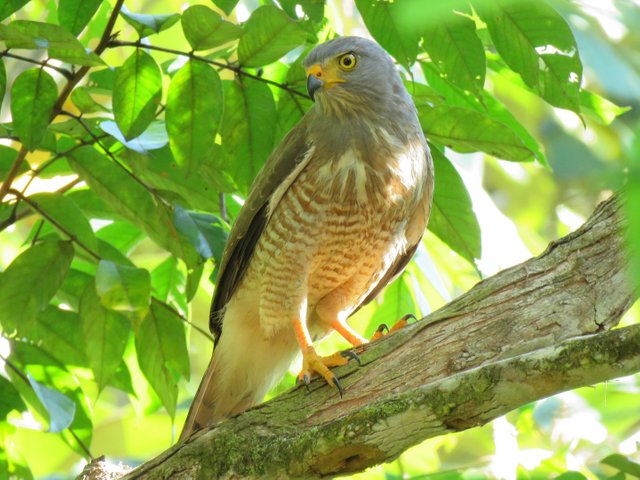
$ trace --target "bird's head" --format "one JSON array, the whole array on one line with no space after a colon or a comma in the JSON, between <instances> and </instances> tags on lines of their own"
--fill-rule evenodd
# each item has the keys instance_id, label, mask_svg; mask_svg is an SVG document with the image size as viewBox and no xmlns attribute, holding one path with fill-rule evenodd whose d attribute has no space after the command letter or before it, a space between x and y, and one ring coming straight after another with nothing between
<instances>
[{"instance_id":1,"label":"bird's head","mask_svg":"<svg viewBox=\"0 0 640 480\"><path fill-rule=\"evenodd\" d=\"M329 41L314 48L304 60L304 65L307 75L307 85L308 91L313 100L333 110L337 107L352 108L356 110L358 106L364 104L381 106L403 98L407 94L400 77L391 58L377 43L364 38L345 36Z\"/></svg>"}]
</instances>

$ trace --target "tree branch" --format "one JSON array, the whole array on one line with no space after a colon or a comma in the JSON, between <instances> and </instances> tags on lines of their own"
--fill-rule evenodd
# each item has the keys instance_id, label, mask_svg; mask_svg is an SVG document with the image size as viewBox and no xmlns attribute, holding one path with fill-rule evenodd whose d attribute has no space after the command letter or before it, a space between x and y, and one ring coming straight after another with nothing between
<instances>
[{"instance_id":1,"label":"tree branch","mask_svg":"<svg viewBox=\"0 0 640 480\"><path fill-rule=\"evenodd\" d=\"M363 367L352 364L335 370L347 390L343 400L321 380L312 382L310 395L300 386L260 406L200 432L126 475L124 479L213 478L263 477L272 478L333 476L353 472L393 459L414 444L428 438L481 425L517 407L549 395L640 371L640 325L609 331L638 296L626 279L622 203L616 196L600 205L586 224L577 231L553 243L541 255L483 281L451 303L420 321L372 344L361 355Z\"/></svg>"}]
</instances>

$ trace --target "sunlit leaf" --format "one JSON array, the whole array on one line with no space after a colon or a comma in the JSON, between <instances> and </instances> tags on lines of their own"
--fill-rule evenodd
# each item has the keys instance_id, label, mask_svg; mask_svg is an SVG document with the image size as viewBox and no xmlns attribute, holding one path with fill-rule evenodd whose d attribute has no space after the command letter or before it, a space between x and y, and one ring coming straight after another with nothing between
<instances>
[{"instance_id":1,"label":"sunlit leaf","mask_svg":"<svg viewBox=\"0 0 640 480\"><path fill-rule=\"evenodd\" d=\"M222 151L216 160L219 166L228 172L242 191L246 191L264 162L273 149L275 131L274 127L277 121L275 103L269 87L263 83L247 79L242 85L236 82L225 82L224 101L225 106L221 125Z\"/></svg>"},{"instance_id":2,"label":"sunlit leaf","mask_svg":"<svg viewBox=\"0 0 640 480\"><path fill-rule=\"evenodd\" d=\"M103 0L60 0L58 7L58 18L60 25L76 36L81 32L96 12L101 4Z\"/></svg>"},{"instance_id":3,"label":"sunlit leaf","mask_svg":"<svg viewBox=\"0 0 640 480\"><path fill-rule=\"evenodd\" d=\"M44 69L30 69L21 73L14 81L11 94L11 110L15 131L25 147L29 150L33 150L37 148L45 137L46 129L52 117L53 109L57 99L57 87L52 77Z\"/></svg>"},{"instance_id":4,"label":"sunlit leaf","mask_svg":"<svg viewBox=\"0 0 640 480\"><path fill-rule=\"evenodd\" d=\"M441 152L434 148L432 152L434 167L435 187L431 213L428 228L457 253L474 265L476 260L481 257L481 241L480 226L473 210L470 196L460 176L450 162Z\"/></svg>"},{"instance_id":5,"label":"sunlit leaf","mask_svg":"<svg viewBox=\"0 0 640 480\"><path fill-rule=\"evenodd\" d=\"M621 107L601 96L595 93L581 89L580 94L580 99L581 111L585 114L603 124L608 125L612 122L619 116L631 110L631 107Z\"/></svg>"},{"instance_id":6,"label":"sunlit leaf","mask_svg":"<svg viewBox=\"0 0 640 480\"><path fill-rule=\"evenodd\" d=\"M223 20L220 15L204 5L192 5L183 12L181 21L184 33L189 43L194 50L202 50L214 48L223 44L239 38L243 32L242 28L232 23Z\"/></svg>"},{"instance_id":7,"label":"sunlit leaf","mask_svg":"<svg viewBox=\"0 0 640 480\"><path fill-rule=\"evenodd\" d=\"M475 23L471 20L452 12L423 30L424 47L439 70L445 74L448 80L463 89L471 91L478 95L483 88L486 70L486 64L484 48L476 33Z\"/></svg>"},{"instance_id":8,"label":"sunlit leaf","mask_svg":"<svg viewBox=\"0 0 640 480\"><path fill-rule=\"evenodd\" d=\"M175 415L177 396L177 381L180 376L189 377L189 359L186 344L186 338L183 321L172 311L154 302L147 315L141 324L137 333L135 343L140 368L171 416Z\"/></svg>"},{"instance_id":9,"label":"sunlit leaf","mask_svg":"<svg viewBox=\"0 0 640 480\"><path fill-rule=\"evenodd\" d=\"M153 14L155 15L132 13L124 5L120 12L121 15L136 31L141 39L152 34L160 32L169 28L178 22L180 18L180 13L164 14Z\"/></svg>"},{"instance_id":10,"label":"sunlit leaf","mask_svg":"<svg viewBox=\"0 0 640 480\"><path fill-rule=\"evenodd\" d=\"M546 2L530 0L515 2L508 0L499 0L488 2L475 0L473 4L478 13L487 26L495 47L509 67L520 74L525 83L552 105L580 112L579 93L582 75L582 67L575 39L566 21Z\"/></svg>"},{"instance_id":11,"label":"sunlit leaf","mask_svg":"<svg viewBox=\"0 0 640 480\"><path fill-rule=\"evenodd\" d=\"M2 376L0 376L0 421L4 421L9 413L14 410L18 411L22 411L26 410L26 406L19 393L11 383L9 380Z\"/></svg>"},{"instance_id":12,"label":"sunlit leaf","mask_svg":"<svg viewBox=\"0 0 640 480\"><path fill-rule=\"evenodd\" d=\"M5 332L10 332L33 323L61 285L69 268L74 252L70 242L55 241L37 244L17 256L0 276L0 322Z\"/></svg>"},{"instance_id":13,"label":"sunlit leaf","mask_svg":"<svg viewBox=\"0 0 640 480\"><path fill-rule=\"evenodd\" d=\"M151 283L150 275L147 270L119 264L109 261L101 260L98 264L95 277L96 291L103 306L113 310L125 312L145 311L149 308Z\"/></svg>"},{"instance_id":14,"label":"sunlit leaf","mask_svg":"<svg viewBox=\"0 0 640 480\"><path fill-rule=\"evenodd\" d=\"M109 110L104 106L93 99L90 94L86 87L77 87L72 91L71 95L71 99L75 106L83 113L108 112Z\"/></svg>"},{"instance_id":15,"label":"sunlit leaf","mask_svg":"<svg viewBox=\"0 0 640 480\"><path fill-rule=\"evenodd\" d=\"M0 29L0 40L4 40L8 48L47 49L49 56L73 64L92 66L104 65L103 61L94 53L86 50L80 41L72 34L60 26L48 23L25 20L16 20Z\"/></svg>"},{"instance_id":16,"label":"sunlit leaf","mask_svg":"<svg viewBox=\"0 0 640 480\"><path fill-rule=\"evenodd\" d=\"M114 375L122 360L131 327L131 323L122 315L103 306L100 298L96 292L96 285L92 282L87 285L80 301L79 313L82 326L82 331L84 338L84 346L89 365L92 369L97 383L100 389L104 388Z\"/></svg>"},{"instance_id":17,"label":"sunlit leaf","mask_svg":"<svg viewBox=\"0 0 640 480\"><path fill-rule=\"evenodd\" d=\"M154 118L162 96L162 75L159 67L153 58L141 49L137 49L116 72L113 94L113 110L116 123L126 139L130 140L141 134L149 125Z\"/></svg>"},{"instance_id":18,"label":"sunlit leaf","mask_svg":"<svg viewBox=\"0 0 640 480\"><path fill-rule=\"evenodd\" d=\"M369 31L376 41L402 64L406 66L413 64L417 56L420 37L417 30L408 26L402 21L403 11L398 2L392 2L372 0L356 0L355 3Z\"/></svg>"},{"instance_id":19,"label":"sunlit leaf","mask_svg":"<svg viewBox=\"0 0 640 480\"><path fill-rule=\"evenodd\" d=\"M190 60L173 76L169 90L165 115L170 147L177 163L189 173L193 173L210 154L221 118L223 102L222 86L218 73L210 66L204 63Z\"/></svg>"},{"instance_id":20,"label":"sunlit leaf","mask_svg":"<svg viewBox=\"0 0 640 480\"><path fill-rule=\"evenodd\" d=\"M427 138L432 141L439 143L460 152L466 152L483 151L498 158L514 161L530 161L535 158L532 152L517 135L502 124L479 112L473 110L445 105L440 105L433 108L421 108L419 112L420 122Z\"/></svg>"},{"instance_id":21,"label":"sunlit leaf","mask_svg":"<svg viewBox=\"0 0 640 480\"><path fill-rule=\"evenodd\" d=\"M18 155L18 152L12 148L4 145L0 145L0 182L4 180L9 172L12 168ZM18 176L30 170L26 162L22 162L17 172Z\"/></svg>"},{"instance_id":22,"label":"sunlit leaf","mask_svg":"<svg viewBox=\"0 0 640 480\"><path fill-rule=\"evenodd\" d=\"M80 209L73 200L59 193L42 192L29 197L30 204L36 213L41 212L44 218L63 233L63 236L72 235L77 242L93 252L97 251L97 242L93 231L88 220Z\"/></svg>"},{"instance_id":23,"label":"sunlit leaf","mask_svg":"<svg viewBox=\"0 0 640 480\"><path fill-rule=\"evenodd\" d=\"M603 459L600 463L613 467L619 470L624 473L632 476L636 478L640 478L640 463L635 462L624 456L620 454L612 454Z\"/></svg>"},{"instance_id":24,"label":"sunlit leaf","mask_svg":"<svg viewBox=\"0 0 640 480\"><path fill-rule=\"evenodd\" d=\"M187 315L187 302L185 295L186 280L177 260L174 256L169 256L151 272L151 283L154 297L164 302L179 308L182 314Z\"/></svg>"},{"instance_id":25,"label":"sunlit leaf","mask_svg":"<svg viewBox=\"0 0 640 480\"><path fill-rule=\"evenodd\" d=\"M70 399L58 391L44 385L38 382L28 373L29 382L38 398L47 411L49 418L49 432L58 433L70 426L74 418L76 407L75 403Z\"/></svg>"},{"instance_id":26,"label":"sunlit leaf","mask_svg":"<svg viewBox=\"0 0 640 480\"><path fill-rule=\"evenodd\" d=\"M238 50L238 57L241 64L248 67L255 67L272 63L294 48L301 45L305 42L307 34L297 23L293 21L280 9L272 5L263 5L254 11L244 27L245 32L240 39Z\"/></svg>"}]
</instances>

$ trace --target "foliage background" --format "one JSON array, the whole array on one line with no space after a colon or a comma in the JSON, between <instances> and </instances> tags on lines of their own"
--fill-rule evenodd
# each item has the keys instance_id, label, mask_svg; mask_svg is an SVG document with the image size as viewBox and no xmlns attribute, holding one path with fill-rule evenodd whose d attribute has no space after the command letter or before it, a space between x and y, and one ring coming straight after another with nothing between
<instances>
[{"instance_id":1,"label":"foliage background","mask_svg":"<svg viewBox=\"0 0 640 480\"><path fill-rule=\"evenodd\" d=\"M113 25L114 36L102 38L117 0L6 0L0 4L0 92L3 98L0 128L0 324L0 478L72 478L91 454L138 464L167 448L176 438L211 352L206 322L216 267L228 229L259 167L277 142L310 106L300 61L312 46L339 33L372 36L395 57L413 95L436 161L436 196L429 230L415 260L379 301L361 310L352 323L366 334L408 312L426 315L486 276L541 252L548 242L578 227L600 199L628 183L632 246L640 244L637 129L640 94L640 6L637 1L467 2L294 0L128 1ZM638 467L608 455L621 454L640 461L639 379L638 375L564 394L523 407L483 427L433 439L406 452L398 460L355 476L362 478L517 478L624 478L622 471ZM347 346L333 336L321 346L326 352ZM296 366L271 395L292 387ZM636 306L622 322L638 322Z\"/></svg>"}]
</instances>

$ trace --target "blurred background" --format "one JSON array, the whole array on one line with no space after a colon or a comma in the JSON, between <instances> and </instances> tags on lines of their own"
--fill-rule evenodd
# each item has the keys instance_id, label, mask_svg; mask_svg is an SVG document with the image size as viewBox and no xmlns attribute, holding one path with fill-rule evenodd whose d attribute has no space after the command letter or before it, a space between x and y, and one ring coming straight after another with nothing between
<instances>
[{"instance_id":1,"label":"blurred background","mask_svg":"<svg viewBox=\"0 0 640 480\"><path fill-rule=\"evenodd\" d=\"M499 65L489 52L485 89L498 99L537 140L547 162L516 163L499 160L485 154L446 151L468 190L480 229L482 253L475 266L428 231L422 246L406 273L375 302L358 312L351 325L368 336L378 324L412 311L424 317L489 275L541 253L549 242L578 228L601 200L622 187L639 156L638 134L640 98L640 0L584 0L555 2L553 7L568 21L576 40L584 69L583 86L611 102L600 102L598 116L580 116L568 110L554 108L527 89L516 73ZM589 478L610 478L616 471L599 462L609 454L620 453L640 461L640 374L568 392L525 406L485 426L432 439L410 449L397 460L351 477L360 479L553 478L571 469ZM135 360L132 340L124 353L136 395L108 387L98 395L95 385L83 384L93 416L92 454L133 465L144 462L169 447L176 439L211 352L211 341L192 327L189 334L191 381L180 381L176 417L172 420L145 380ZM81 470L84 460L57 435L38 432L38 425L23 418L24 428L2 432L13 455L28 464L36 479L68 479ZM371 37L353 1L327 0L324 12L327 22L322 35L357 35ZM0 266L5 269L21 249L37 219L32 217L0 233ZM211 1L129 0L125 4L132 13L169 14L199 3L215 9ZM189 309L192 322L206 330L213 285L206 279L212 270L209 264ZM138 265L151 268L164 261L167 253L148 240L139 243L129 257ZM55 1L32 1L13 16L19 19L54 21ZM154 44L186 52L191 49L181 29L174 26L150 38ZM235 23L245 21L263 1L241 0L228 18ZM103 3L88 28L101 33L111 8ZM30 192L57 188L69 180L64 176L33 183ZM112 48L102 56L111 65L120 65L132 50ZM132 27L120 18L115 29L123 40L138 38ZM322 344L322 351L331 352L348 346L339 338L332 336ZM28 64L5 61L9 77L16 77ZM165 69L173 63L176 55L154 52L154 57ZM292 387L298 364L271 395ZM403 68L403 74L424 83L424 73L417 63L410 71ZM638 305L625 315L622 325L639 322ZM231 218L243 198L229 195L227 199ZM2 122L10 118L8 95L1 110ZM289 53L282 62L294 61L302 52L302 47ZM278 76L278 64L265 67L264 75ZM86 34L86 43L95 45L96 34ZM7 344L0 338L0 353L7 353ZM221 78L233 79L233 73L222 70Z\"/></svg>"}]
</instances>

